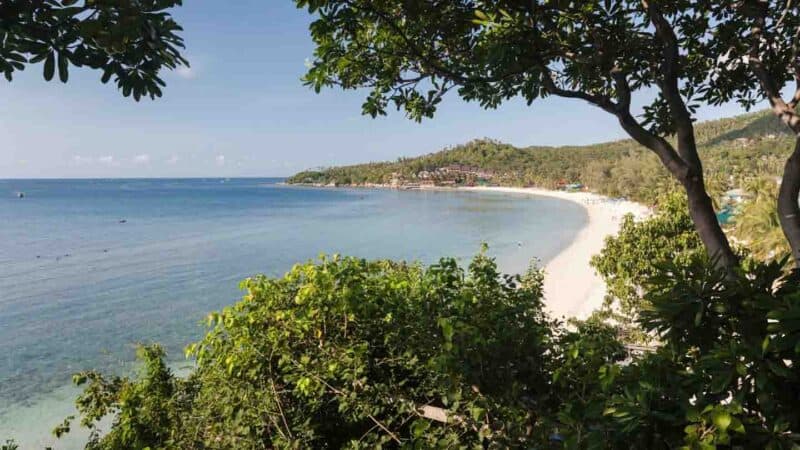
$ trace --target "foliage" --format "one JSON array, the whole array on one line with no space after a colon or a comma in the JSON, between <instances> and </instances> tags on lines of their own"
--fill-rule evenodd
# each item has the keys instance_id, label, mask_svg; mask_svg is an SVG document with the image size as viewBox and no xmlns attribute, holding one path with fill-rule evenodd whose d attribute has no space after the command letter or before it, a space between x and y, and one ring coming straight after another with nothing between
<instances>
[{"instance_id":1,"label":"foliage","mask_svg":"<svg viewBox=\"0 0 800 450\"><path fill-rule=\"evenodd\" d=\"M188 405L188 396L192 393L191 384L174 376L163 360L165 355L163 349L159 345L139 346L137 357L143 364L139 378L134 382L127 378L117 377L108 378L99 373L93 371L76 374L72 381L78 386L85 386L84 393L77 399L76 406L81 415L80 425L91 430L90 439L86 448L157 448L154 444L169 442L176 429L181 426L180 417L175 413ZM97 429L95 423L112 414L114 418L110 430L101 437L101 430ZM73 417L69 417L53 431L57 437L69 432Z\"/></svg>"},{"instance_id":2,"label":"foliage","mask_svg":"<svg viewBox=\"0 0 800 450\"><path fill-rule=\"evenodd\" d=\"M430 171L453 164L462 164L492 171L496 175L491 181L501 185L554 188L562 181L582 183L593 191L612 197L623 197L649 204L655 204L663 194L676 190L676 184L654 155L631 140L626 140L579 147L535 147L519 148L495 141L483 139L415 158L402 158L395 162L373 163L300 172L289 179L289 183L311 183L344 185L387 184L395 173L412 182L420 171ZM782 174L785 155L791 150L794 140L767 111L701 123L695 127L700 152L705 161L706 179L710 194L717 200L725 190L743 185L753 177L776 177Z\"/></svg>"},{"instance_id":3,"label":"foliage","mask_svg":"<svg viewBox=\"0 0 800 450\"><path fill-rule=\"evenodd\" d=\"M12 440L6 440L4 444L0 444L0 450L18 450L19 448L17 444Z\"/></svg>"},{"instance_id":4,"label":"foliage","mask_svg":"<svg viewBox=\"0 0 800 450\"><path fill-rule=\"evenodd\" d=\"M391 104L415 120L433 116L443 96L454 89L462 99L478 102L484 108L496 108L509 99L520 97L530 104L543 97L554 95L584 100L614 114L629 108L631 94L660 84L665 78L665 57L659 49L665 46L665 38L653 26L655 9L672 23L685 53L699 50L697 41L711 31L711 23L702 20L707 4L687 1L655 2L653 6L630 0L577 2L451 1L433 3L417 0L403 2L364 0L294 0L298 7L307 9L316 18L309 29L317 48L305 82L318 91L324 87L339 86L345 89L367 88L369 92L361 110L371 116L383 115ZM715 60L698 52L697 57L681 60L680 93L692 112L701 96L700 86ZM656 134L670 134L675 125L665 98L660 94L647 100L643 121Z\"/></svg>"},{"instance_id":5,"label":"foliage","mask_svg":"<svg viewBox=\"0 0 800 450\"><path fill-rule=\"evenodd\" d=\"M750 2L599 0L576 2L532 1L528 2L452 0L432 3L420 0L399 2L366 0L294 0L315 17L309 29L316 48L305 81L317 91L330 86L369 91L361 112L372 117L385 114L391 104L416 121L433 116L445 94L454 90L463 100L476 102L488 110L519 97L529 105L546 96L579 99L614 116L628 136L653 153L688 195L692 218L702 242L716 263L733 270L739 262L716 218L706 187L703 161L698 150L694 114L701 104L721 104L734 99L749 107L766 92L771 98L797 71L796 5L779 1ZM793 247L800 238L800 224L782 221ZM786 203L793 211L783 213L783 217L796 213L797 192ZM800 100L800 90L782 116L788 117ZM639 118L632 109L634 96L642 108ZM599 170L600 178L588 178L595 182L610 174L610 170ZM650 188L661 185L647 177L642 177ZM303 174L302 180L318 178L319 173Z\"/></svg>"},{"instance_id":6,"label":"foliage","mask_svg":"<svg viewBox=\"0 0 800 450\"><path fill-rule=\"evenodd\" d=\"M795 1L765 0L757 2L738 3L734 2L710 2L709 17L716 25L715 38L703 42L698 51L706 55L726 55L715 60L714 76L709 78L706 97L712 100L711 104L720 104L733 99L746 108L750 108L762 101L776 95L788 85L794 85L797 77L798 53L797 30L800 26L800 11Z\"/></svg>"},{"instance_id":7,"label":"foliage","mask_svg":"<svg viewBox=\"0 0 800 450\"><path fill-rule=\"evenodd\" d=\"M650 280L646 296L647 306L641 314L641 324L646 330L656 333L664 344L659 351L633 367L660 360L674 365L672 377L680 385L679 395L683 405L668 406L661 395L655 395L648 404L636 399L638 413L626 407L627 419L646 410L654 418L659 412L675 414L676 406L685 412L685 419L691 424L684 429L689 448L709 448L710 444L740 445L746 448L794 448L797 444L797 435L792 435L800 426L800 413L795 406L800 392L800 380L797 368L800 363L800 330L797 323L800 312L800 287L796 274L784 275L785 260L766 263L746 261L741 274L734 278L710 269L707 263L699 259L688 265L670 265ZM629 400L636 398L626 394Z\"/></svg>"},{"instance_id":8,"label":"foliage","mask_svg":"<svg viewBox=\"0 0 800 450\"><path fill-rule=\"evenodd\" d=\"M591 264L603 278L607 287L606 308L612 308L624 317L633 317L640 311L645 284L662 270L664 265L669 262L679 265L687 264L701 255L704 251L688 213L685 195L675 192L662 198L657 207L653 216L637 222L631 214L624 217L617 235L606 238L605 245L601 253L592 258Z\"/></svg>"},{"instance_id":9,"label":"foliage","mask_svg":"<svg viewBox=\"0 0 800 450\"><path fill-rule=\"evenodd\" d=\"M282 279L254 278L242 282L247 294L241 302L209 317L212 327L205 339L188 349L197 359L197 370L185 381L178 380L164 368L158 348L144 348L145 373L139 380L119 379L107 380L94 373L80 374L76 380L90 384L79 402L84 424L92 423L111 410L118 414L110 433L92 444L92 448L288 448L393 447L401 440L404 448L437 448L479 445L483 440L505 448L529 433L529 412L548 407L551 398L548 386L554 324L542 313L541 272L533 270L523 277L500 277L492 260L480 255L472 263L467 274L450 258L426 269L418 265L335 257L297 266ZM420 406L442 407L449 419L446 425L420 417Z\"/></svg>"},{"instance_id":10,"label":"foliage","mask_svg":"<svg viewBox=\"0 0 800 450\"><path fill-rule=\"evenodd\" d=\"M626 351L617 338L618 330L600 321L590 320L584 322L574 321L572 329L564 330L554 349L556 357L556 363L552 369L552 391L558 400L557 408L548 414L542 414L539 427L548 432L549 441L563 440L565 448L577 448L583 436L593 436L599 439L607 439L594 434L596 422L604 420L604 396L621 369L621 364L626 358Z\"/></svg>"},{"instance_id":11,"label":"foliage","mask_svg":"<svg viewBox=\"0 0 800 450\"><path fill-rule=\"evenodd\" d=\"M778 185L774 178L758 178L747 182L746 188L752 198L745 202L737 216L733 235L747 243L748 249L757 257L761 259L779 259L790 253L790 248L781 228L776 199L778 195Z\"/></svg>"},{"instance_id":12,"label":"foliage","mask_svg":"<svg viewBox=\"0 0 800 450\"><path fill-rule=\"evenodd\" d=\"M159 76L160 69L189 65L178 50L183 47L183 40L177 33L182 30L166 10L182 4L182 0L58 0L46 1L12 0L0 2L0 31L3 37L0 47L0 70L8 81L12 81L14 72L23 70L29 65L43 63L43 77L49 81L57 74L62 83L68 81L70 66L85 67L102 71L102 82L106 84L112 77L125 97L132 95L137 102L142 96L160 97L165 83Z\"/></svg>"},{"instance_id":13,"label":"foliage","mask_svg":"<svg viewBox=\"0 0 800 450\"><path fill-rule=\"evenodd\" d=\"M105 411L118 414L108 435L94 438L88 448L463 448L671 449L748 448L791 449L799 445L800 411L795 407L800 397L800 285L797 273L786 275L782 262L759 263L746 259L739 274L717 271L703 255L680 264L669 263L643 282L639 324L662 344L654 352L630 356L616 337L618 330L594 319L564 327L542 313L541 273L534 270L524 277L499 277L492 260L478 255L466 274L450 259L428 268L417 265L334 257L298 266L281 279L256 278L244 281L247 294L241 302L209 317L212 327L206 338L189 349L197 358L197 368L187 380L176 379L162 364L163 353L155 346L141 352L146 367L139 379L105 379L92 373L78 376L89 385L78 402L85 424L94 423ZM421 406L439 406L448 423L422 416Z\"/></svg>"},{"instance_id":14,"label":"foliage","mask_svg":"<svg viewBox=\"0 0 800 450\"><path fill-rule=\"evenodd\" d=\"M800 309L800 288L796 274L786 276L781 262L764 263L746 262L742 273L732 277L729 273L719 272L704 258L696 258L686 265L668 264L646 283L639 323L661 343L656 350L633 359L628 365L611 364L603 366L597 373L595 383L582 398L585 403L581 409L564 408L557 416L561 423L558 429L567 448L631 448L670 449L756 448L791 449L799 445L796 431L800 425L800 414L795 407L800 395L800 381L797 369L800 358L800 330L796 322Z\"/></svg>"}]
</instances>

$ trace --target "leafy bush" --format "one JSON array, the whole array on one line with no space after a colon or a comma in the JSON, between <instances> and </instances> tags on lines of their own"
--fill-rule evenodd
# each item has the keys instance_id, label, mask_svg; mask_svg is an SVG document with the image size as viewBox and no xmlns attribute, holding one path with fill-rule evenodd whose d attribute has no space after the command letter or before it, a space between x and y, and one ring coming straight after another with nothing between
<instances>
[{"instance_id":1,"label":"leafy bush","mask_svg":"<svg viewBox=\"0 0 800 450\"><path fill-rule=\"evenodd\" d=\"M399 263L334 257L298 266L281 279L253 278L242 283L247 293L241 302L209 317L210 332L188 350L198 360L196 369L185 381L175 377L163 363L163 352L157 347L146 347L139 354L146 363L139 379L107 378L93 372L77 375L76 381L87 386L78 403L83 425L93 427L103 415L114 413L112 428L102 437L96 430L87 448L472 448L671 449L752 448L793 449L800 445L800 275L786 273L781 262L758 263L747 259L740 274L720 273L700 254L679 263L665 263L659 271L641 276L638 324L661 344L654 352L631 356L617 338L618 330L596 319L564 326L542 313L542 273L534 269L521 277L500 276L492 260L479 254L465 273L451 258L429 267Z\"/></svg>"},{"instance_id":2,"label":"leafy bush","mask_svg":"<svg viewBox=\"0 0 800 450\"><path fill-rule=\"evenodd\" d=\"M161 362L163 355L157 347L145 348L141 355L146 364L140 380L117 378L109 380L96 373L79 374L75 380L89 385L78 403L86 426L113 410L117 415L110 433L92 443L92 448L342 448L361 448L387 445L420 448L480 447L484 441L495 447L508 447L531 434L532 411L551 409L550 370L554 362L553 345L555 324L542 313L542 273L533 269L522 277L500 277L492 260L482 255L475 258L466 273L450 258L430 267L389 262L335 257L297 266L281 279L258 277L242 282L247 293L242 301L208 317L211 329L205 339L187 349L197 359L197 370L185 381L177 380ZM447 424L424 417L423 406L446 419Z\"/></svg>"},{"instance_id":3,"label":"leafy bush","mask_svg":"<svg viewBox=\"0 0 800 450\"><path fill-rule=\"evenodd\" d=\"M607 237L603 251L592 259L592 265L607 282L609 297L606 302L618 301L621 309L626 313L638 309L643 293L643 285L655 275L661 272L661 265L670 261L680 265L686 264L704 252L701 241L695 230L688 212L687 202L685 194L674 192L661 198L655 214L646 220L637 222L631 214L624 216L618 235Z\"/></svg>"},{"instance_id":4,"label":"leafy bush","mask_svg":"<svg viewBox=\"0 0 800 450\"><path fill-rule=\"evenodd\" d=\"M670 263L678 265L688 264L705 253L701 240L696 232L689 213L685 194L675 191L661 197L653 215L646 220L638 221L630 214L623 218L618 235L607 237L602 252L592 258L591 263L608 287L603 311L597 313L598 317L614 319L627 330L628 339L636 341L645 339L635 321L641 307L645 286L653 277L662 272L664 264Z\"/></svg>"},{"instance_id":5,"label":"leafy bush","mask_svg":"<svg viewBox=\"0 0 800 450\"><path fill-rule=\"evenodd\" d=\"M800 284L796 274L785 275L784 262L759 263L748 261L740 275L735 277L715 271L708 262L699 258L684 266L670 265L649 280L640 322L644 329L657 335L662 344L658 351L639 360L622 371L615 394L606 400L607 414L625 435L649 437L649 448L666 447L656 443L655 439L676 443L682 437L687 448L741 447L746 448L797 448L800 425L800 370Z\"/></svg>"}]
</instances>

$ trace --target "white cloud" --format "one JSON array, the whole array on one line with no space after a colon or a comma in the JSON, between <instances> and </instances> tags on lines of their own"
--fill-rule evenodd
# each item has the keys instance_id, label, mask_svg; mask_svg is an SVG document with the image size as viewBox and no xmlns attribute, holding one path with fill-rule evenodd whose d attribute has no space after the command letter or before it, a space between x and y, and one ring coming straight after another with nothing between
<instances>
[{"instance_id":1,"label":"white cloud","mask_svg":"<svg viewBox=\"0 0 800 450\"><path fill-rule=\"evenodd\" d=\"M225 156L223 155L218 155L215 159L217 165L221 166L225 164Z\"/></svg>"},{"instance_id":2,"label":"white cloud","mask_svg":"<svg viewBox=\"0 0 800 450\"><path fill-rule=\"evenodd\" d=\"M97 158L97 162L109 166L118 166L119 162L115 160L114 156L108 155Z\"/></svg>"},{"instance_id":3,"label":"white cloud","mask_svg":"<svg viewBox=\"0 0 800 450\"><path fill-rule=\"evenodd\" d=\"M192 79L196 78L197 74L196 73L191 67L182 66L175 69L176 74L180 77L186 79Z\"/></svg>"},{"instance_id":4,"label":"white cloud","mask_svg":"<svg viewBox=\"0 0 800 450\"><path fill-rule=\"evenodd\" d=\"M172 155L168 160L167 158L166 163L170 165L174 165L178 163L180 159L177 155Z\"/></svg>"},{"instance_id":5,"label":"white cloud","mask_svg":"<svg viewBox=\"0 0 800 450\"><path fill-rule=\"evenodd\" d=\"M151 159L149 154L141 154L139 155L138 155L133 158L133 162L136 164L147 164L149 163Z\"/></svg>"},{"instance_id":6,"label":"white cloud","mask_svg":"<svg viewBox=\"0 0 800 450\"><path fill-rule=\"evenodd\" d=\"M72 162L77 165L85 165L92 164L94 160L90 157L86 157L79 155L74 155L72 158Z\"/></svg>"}]
</instances>

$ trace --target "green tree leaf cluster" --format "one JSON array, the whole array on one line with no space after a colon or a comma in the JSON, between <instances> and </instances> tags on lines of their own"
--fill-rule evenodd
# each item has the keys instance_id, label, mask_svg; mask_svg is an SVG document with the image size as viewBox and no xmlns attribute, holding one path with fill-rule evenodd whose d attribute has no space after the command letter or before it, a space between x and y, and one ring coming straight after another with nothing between
<instances>
[{"instance_id":1,"label":"green tree leaf cluster","mask_svg":"<svg viewBox=\"0 0 800 450\"><path fill-rule=\"evenodd\" d=\"M189 63L179 53L184 46L182 38L178 34L182 29L171 17L168 9L182 5L182 0L50 0L44 1L10 0L0 3L0 70L8 81L12 81L14 73L31 65L42 64L44 80L50 81L57 75L59 80L66 83L69 77L70 67L84 67L102 71L101 81L105 83L113 79L124 96L131 96L136 100L148 96L152 98L161 97L165 83L158 74L163 68L172 69Z\"/></svg>"},{"instance_id":2,"label":"green tree leaf cluster","mask_svg":"<svg viewBox=\"0 0 800 450\"><path fill-rule=\"evenodd\" d=\"M151 345L140 352L145 365L139 378L109 378L90 371L75 377L86 388L78 403L84 426L95 426L103 415L114 414L110 430L95 430L87 448L553 448L588 449L757 448L790 449L799 445L800 413L795 406L800 395L800 326L800 286L796 274L786 275L783 261L761 263L746 259L736 276L720 271L702 254L685 262L664 264L661 271L638 276L642 285L637 324L660 344L653 352L631 353L618 339L619 330L595 319L566 325L550 319L542 311L541 271L531 270L524 276L500 276L492 260L480 254L465 272L449 258L429 267L392 262L333 257L297 266L282 278L255 277L242 283L247 292L241 302L209 316L210 332L187 351L197 359L197 368L185 379L176 377L164 366L162 350Z\"/></svg>"},{"instance_id":3,"label":"green tree leaf cluster","mask_svg":"<svg viewBox=\"0 0 800 450\"><path fill-rule=\"evenodd\" d=\"M685 196L678 192L673 192L660 200L654 214L646 220L638 221L631 215L624 217L617 235L606 238L602 252L592 258L591 264L603 278L607 287L606 307L626 317L634 317L642 307L642 297L647 282L664 270L664 264L687 265L704 253L702 245L695 231L687 210Z\"/></svg>"},{"instance_id":4,"label":"green tree leaf cluster","mask_svg":"<svg viewBox=\"0 0 800 450\"><path fill-rule=\"evenodd\" d=\"M282 278L257 277L242 282L246 293L241 302L209 316L210 331L205 338L187 349L198 365L188 380L177 379L165 368L158 347L145 347L142 354L146 369L140 379L110 378L91 372L78 375L76 380L88 387L78 402L84 426L93 424L106 413L115 413L112 429L91 443L90 448L426 448L480 447L485 441L497 448L509 447L532 433L533 416L558 404L550 386L550 372L554 362L555 323L542 312L542 272L533 269L523 276L501 277L492 259L479 254L465 272L451 258L429 267L335 256L322 258L318 263L299 264ZM424 408L434 408L446 423L424 417Z\"/></svg>"}]
</instances>

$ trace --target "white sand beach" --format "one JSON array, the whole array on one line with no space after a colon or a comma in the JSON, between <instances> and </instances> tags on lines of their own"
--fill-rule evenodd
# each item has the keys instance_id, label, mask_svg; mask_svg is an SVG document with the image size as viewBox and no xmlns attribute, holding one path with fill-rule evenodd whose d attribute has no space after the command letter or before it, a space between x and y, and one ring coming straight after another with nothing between
<instances>
[{"instance_id":1,"label":"white sand beach","mask_svg":"<svg viewBox=\"0 0 800 450\"><path fill-rule=\"evenodd\" d=\"M618 232L622 219L628 212L639 218L645 218L650 212L649 208L634 202L610 199L597 194L582 192L572 193L532 188L488 187L467 188L467 190L490 191L551 197L578 203L586 209L589 219L587 225L581 230L572 243L545 266L546 275L544 285L545 297L549 311L556 317L567 317L586 318L592 311L601 306L606 292L606 285L589 264L591 257L601 251L605 238Z\"/></svg>"}]
</instances>

